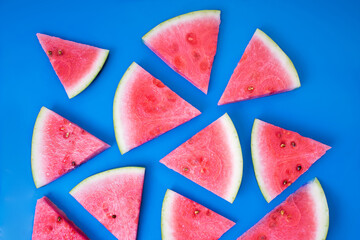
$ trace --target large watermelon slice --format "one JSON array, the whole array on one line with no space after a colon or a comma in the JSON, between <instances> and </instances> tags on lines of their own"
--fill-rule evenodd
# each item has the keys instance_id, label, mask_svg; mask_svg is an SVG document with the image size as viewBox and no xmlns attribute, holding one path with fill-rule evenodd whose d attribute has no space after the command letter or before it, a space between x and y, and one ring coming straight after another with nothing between
<instances>
[{"instance_id":1,"label":"large watermelon slice","mask_svg":"<svg viewBox=\"0 0 360 240\"><path fill-rule=\"evenodd\" d=\"M71 190L70 194L88 211L114 235L118 240L135 240L137 235L138 222L140 209L143 185L145 169L140 167L125 167L106 171L92 176L84 180Z\"/></svg>"},{"instance_id":2,"label":"large watermelon slice","mask_svg":"<svg viewBox=\"0 0 360 240\"><path fill-rule=\"evenodd\" d=\"M206 240L212 240L219 239L226 231L236 224L228 219L193 201L171 190L167 190L163 203L162 209L161 222L162 239L165 240Z\"/></svg>"},{"instance_id":3,"label":"large watermelon slice","mask_svg":"<svg viewBox=\"0 0 360 240\"><path fill-rule=\"evenodd\" d=\"M284 52L280 49L278 45L263 32L261 30L257 29L251 40L246 48L244 53L240 61L235 69L225 90L218 104L220 105L245 100L270 95L287 91L300 87L300 81L296 70L291 61Z\"/></svg>"},{"instance_id":4,"label":"large watermelon slice","mask_svg":"<svg viewBox=\"0 0 360 240\"><path fill-rule=\"evenodd\" d=\"M252 132L251 141L252 156L255 173L260 188L266 200L269 202L279 194L298 178L302 174L307 171L309 167L330 149L330 147L314 140L302 136L295 132L290 131L270 124L257 119L255 119Z\"/></svg>"},{"instance_id":5,"label":"large watermelon slice","mask_svg":"<svg viewBox=\"0 0 360 240\"><path fill-rule=\"evenodd\" d=\"M237 240L269 240L273 239L280 240L322 240L326 239L329 223L329 211L326 198L322 188L318 180L315 179L304 186L291 195L282 203L269 213L255 225L240 237Z\"/></svg>"},{"instance_id":6,"label":"large watermelon slice","mask_svg":"<svg viewBox=\"0 0 360 240\"><path fill-rule=\"evenodd\" d=\"M54 112L44 107L42 107L37 117L33 132L31 158L31 164L33 176L36 187L40 187L54 180L100 153L110 146L78 126Z\"/></svg>"},{"instance_id":7,"label":"large watermelon slice","mask_svg":"<svg viewBox=\"0 0 360 240\"><path fill-rule=\"evenodd\" d=\"M77 95L85 89L96 77L106 61L109 51L107 50L58 38L38 33L37 36L43 49L49 58L51 63L65 90L69 98L71 98Z\"/></svg>"},{"instance_id":8,"label":"large watermelon slice","mask_svg":"<svg viewBox=\"0 0 360 240\"><path fill-rule=\"evenodd\" d=\"M35 213L33 229L32 238L34 240L47 240L51 239L62 240L66 240L70 239L75 240L83 240L88 239L82 231L78 228L69 220L63 212L59 209L47 198L43 197L37 201Z\"/></svg>"},{"instance_id":9,"label":"large watermelon slice","mask_svg":"<svg viewBox=\"0 0 360 240\"><path fill-rule=\"evenodd\" d=\"M207 93L212 66L217 47L217 43L220 21L220 11L216 10L204 10L189 13L175 17L160 24L147 33L143 38L144 43L173 69L206 94Z\"/></svg>"},{"instance_id":10,"label":"large watermelon slice","mask_svg":"<svg viewBox=\"0 0 360 240\"><path fill-rule=\"evenodd\" d=\"M138 65L133 62L122 78L119 84L115 94L113 109L114 126L116 139L121 153L125 153L130 150L170 130L199 115L200 112L167 87L159 80L155 78Z\"/></svg>"},{"instance_id":11,"label":"large watermelon slice","mask_svg":"<svg viewBox=\"0 0 360 240\"><path fill-rule=\"evenodd\" d=\"M241 183L243 165L241 148L238 136L235 128L229 116L225 113L224 115L201 131L159 161L171 169L179 173L197 183L205 188L230 202L234 201Z\"/></svg>"}]
</instances>

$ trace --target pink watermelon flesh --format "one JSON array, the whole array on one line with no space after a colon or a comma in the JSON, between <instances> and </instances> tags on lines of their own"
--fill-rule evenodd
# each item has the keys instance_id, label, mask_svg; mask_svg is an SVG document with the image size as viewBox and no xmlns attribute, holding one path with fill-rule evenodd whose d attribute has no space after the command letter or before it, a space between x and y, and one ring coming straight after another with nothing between
<instances>
[{"instance_id":1,"label":"pink watermelon flesh","mask_svg":"<svg viewBox=\"0 0 360 240\"><path fill-rule=\"evenodd\" d=\"M220 105L270 95L292 90L296 88L300 87L300 82L296 71L291 61L279 47L264 33L261 30L257 29L251 40L246 48L244 53L240 61L235 69L223 94L218 104Z\"/></svg>"},{"instance_id":2,"label":"pink watermelon flesh","mask_svg":"<svg viewBox=\"0 0 360 240\"><path fill-rule=\"evenodd\" d=\"M178 240L200 239L203 240L213 240L218 239L230 228L236 224L228 219L195 202L176 193L168 189L163 203L162 214L162 239L165 240L169 239Z\"/></svg>"},{"instance_id":3,"label":"pink watermelon flesh","mask_svg":"<svg viewBox=\"0 0 360 240\"><path fill-rule=\"evenodd\" d=\"M107 50L58 38L38 33L37 36L43 49L49 58L52 65L56 73L70 98L75 96L86 88L94 79L101 69L107 57L109 51Z\"/></svg>"},{"instance_id":4,"label":"pink watermelon flesh","mask_svg":"<svg viewBox=\"0 0 360 240\"><path fill-rule=\"evenodd\" d=\"M330 149L330 147L314 140L302 136L295 132L284 129L256 119L254 123L252 138L252 153L255 172L260 188L268 202L277 196L300 176L309 169L309 167Z\"/></svg>"},{"instance_id":5,"label":"pink watermelon flesh","mask_svg":"<svg viewBox=\"0 0 360 240\"><path fill-rule=\"evenodd\" d=\"M328 208L326 198L319 182L315 178L315 180L302 187L269 213L255 225L240 237L237 240L268 240L272 239L281 240L322 240L326 238L329 220Z\"/></svg>"},{"instance_id":6,"label":"pink watermelon flesh","mask_svg":"<svg viewBox=\"0 0 360 240\"><path fill-rule=\"evenodd\" d=\"M109 147L109 145L100 140L75 124L52 111L44 107L43 107L40 112L36 121L34 129L32 145L32 157L31 157L33 176L36 186L40 187L49 183L100 153Z\"/></svg>"},{"instance_id":7,"label":"pink watermelon flesh","mask_svg":"<svg viewBox=\"0 0 360 240\"><path fill-rule=\"evenodd\" d=\"M240 144L234 127L227 113L211 124L174 150L159 161L169 168L179 173L205 188L230 202L233 202L240 186L242 175L242 156Z\"/></svg>"},{"instance_id":8,"label":"pink watermelon flesh","mask_svg":"<svg viewBox=\"0 0 360 240\"><path fill-rule=\"evenodd\" d=\"M44 197L37 201L34 220L32 239L35 240L47 240L51 239L62 240L66 240L70 239L75 240L83 240L88 239L83 232L73 224L60 209L58 209L48 198Z\"/></svg>"},{"instance_id":9,"label":"pink watermelon flesh","mask_svg":"<svg viewBox=\"0 0 360 240\"><path fill-rule=\"evenodd\" d=\"M217 43L220 21L220 11L210 10L193 12L176 17L160 24L144 36L143 40L146 45L172 68L198 88L205 93L207 93L212 66L217 47Z\"/></svg>"},{"instance_id":10,"label":"pink watermelon flesh","mask_svg":"<svg viewBox=\"0 0 360 240\"><path fill-rule=\"evenodd\" d=\"M164 133L182 124L199 115L200 112L167 87L159 80L155 78L134 62L124 75L120 82L114 98L114 124L116 137L121 152L124 153Z\"/></svg>"},{"instance_id":11,"label":"pink watermelon flesh","mask_svg":"<svg viewBox=\"0 0 360 240\"><path fill-rule=\"evenodd\" d=\"M132 167L125 167L111 170L97 174L86 179L76 186L70 193L79 203L101 223L118 239L122 240L125 239L129 240L136 239L141 201L144 177L144 168Z\"/></svg>"}]
</instances>

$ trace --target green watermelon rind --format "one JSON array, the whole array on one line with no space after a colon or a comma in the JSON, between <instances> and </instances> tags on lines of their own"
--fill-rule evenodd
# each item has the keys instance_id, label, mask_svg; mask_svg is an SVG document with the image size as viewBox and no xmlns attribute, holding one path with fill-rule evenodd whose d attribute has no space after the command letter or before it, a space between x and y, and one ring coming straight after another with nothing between
<instances>
[{"instance_id":1,"label":"green watermelon rind","mask_svg":"<svg viewBox=\"0 0 360 240\"><path fill-rule=\"evenodd\" d=\"M171 232L171 228L167 225L171 222L170 219L172 219L171 214L174 211L171 211L171 203L174 201L170 200L175 196L175 192L169 189L168 189L165 194L162 206L161 219L161 232L162 238L163 240L172 239L173 234Z\"/></svg>"}]
</instances>

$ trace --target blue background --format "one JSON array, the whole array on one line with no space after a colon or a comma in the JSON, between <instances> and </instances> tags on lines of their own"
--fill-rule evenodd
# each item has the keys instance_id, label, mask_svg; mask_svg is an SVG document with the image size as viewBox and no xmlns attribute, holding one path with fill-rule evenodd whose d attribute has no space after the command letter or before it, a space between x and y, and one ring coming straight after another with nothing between
<instances>
[{"instance_id":1,"label":"blue background","mask_svg":"<svg viewBox=\"0 0 360 240\"><path fill-rule=\"evenodd\" d=\"M146 166L145 182L139 224L138 239L160 239L161 206L166 189L170 188L204 205L238 223L220 239L235 239L303 184L315 177L319 178L327 197L330 211L330 224L328 239L348 239L359 236L360 160L359 146L360 98L360 25L360 1L316 1L310 0L296 1L202 1L184 0L175 2L165 1L24 1L8 1L0 0L0 79L1 128L0 149L0 239L31 239L35 201L46 194L55 203L92 239L116 239L78 203L68 193L75 185L88 176L112 168L126 166ZM203 112L201 116L122 156L119 151L114 136L112 117L112 104L117 85L126 69L134 60L181 96ZM162 165L158 161L169 152L226 112L229 113L236 127L242 146L244 161L243 181L236 200L231 204ZM177 15L200 9L218 9L222 11L217 55L214 62L209 91L207 96L173 71L142 43L141 37L159 23ZM251 159L250 145L251 129L255 117L294 131L322 142L333 147L307 172L269 205L263 198L256 182ZM36 189L33 183L30 164L32 132L36 117L42 105L52 109L113 146L88 162L45 187ZM218 107L217 103L237 63L256 28L260 28L276 41L292 60L298 71L302 87L293 91L269 97ZM36 37L37 32L58 36L67 39L109 49L109 57L102 71L94 82L83 92L72 100L68 99Z\"/></svg>"}]
</instances>

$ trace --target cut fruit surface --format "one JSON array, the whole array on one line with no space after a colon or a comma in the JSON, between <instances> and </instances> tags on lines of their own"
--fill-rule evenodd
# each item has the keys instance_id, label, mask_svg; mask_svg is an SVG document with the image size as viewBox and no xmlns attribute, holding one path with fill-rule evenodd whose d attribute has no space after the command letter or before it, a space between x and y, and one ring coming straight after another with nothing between
<instances>
[{"instance_id":1,"label":"cut fruit surface","mask_svg":"<svg viewBox=\"0 0 360 240\"><path fill-rule=\"evenodd\" d=\"M130 150L170 130L182 124L199 115L199 111L167 87L159 80L155 78L137 64L133 62L122 78L119 84L115 94L113 109L114 126L116 139L121 153L125 153Z\"/></svg>"},{"instance_id":2,"label":"cut fruit surface","mask_svg":"<svg viewBox=\"0 0 360 240\"><path fill-rule=\"evenodd\" d=\"M208 90L209 80L213 62L217 47L217 43L220 21L220 11L216 10L203 10L185 14L175 17L160 24L147 33L143 38L144 43L156 54L172 68L181 75L206 94Z\"/></svg>"},{"instance_id":3,"label":"cut fruit surface","mask_svg":"<svg viewBox=\"0 0 360 240\"><path fill-rule=\"evenodd\" d=\"M37 117L33 132L31 156L31 164L33 177L36 187L40 187L49 183L83 163L97 155L109 147L109 145L105 143L78 126L54 112L44 107L42 107Z\"/></svg>"},{"instance_id":4,"label":"cut fruit surface","mask_svg":"<svg viewBox=\"0 0 360 240\"><path fill-rule=\"evenodd\" d=\"M279 93L292 90L296 88L300 87L300 81L296 70L293 64L286 54L282 51L276 43L263 32L261 30L257 29L251 40L246 48L244 53L240 61L234 71L222 96L218 104L219 105L236 102L249 99L256 98Z\"/></svg>"},{"instance_id":5,"label":"cut fruit surface","mask_svg":"<svg viewBox=\"0 0 360 240\"><path fill-rule=\"evenodd\" d=\"M139 167L124 167L103 172L92 176L84 180L71 190L70 194L90 213L112 233L117 239L121 240L125 239L130 240L135 240L137 235L138 223L141 201L145 170L146 169Z\"/></svg>"},{"instance_id":6,"label":"cut fruit surface","mask_svg":"<svg viewBox=\"0 0 360 240\"><path fill-rule=\"evenodd\" d=\"M169 168L179 173L205 188L230 202L234 201L241 183L243 164L241 148L238 136L235 128L229 116L226 114L202 130L159 161Z\"/></svg>"},{"instance_id":7,"label":"cut fruit surface","mask_svg":"<svg viewBox=\"0 0 360 240\"><path fill-rule=\"evenodd\" d=\"M308 170L310 166L322 156L330 147L314 140L302 136L295 132L284 129L270 124L257 119L255 119L252 132L251 141L252 158L256 177L260 188L267 202L269 202L277 196L301 175Z\"/></svg>"},{"instance_id":8,"label":"cut fruit surface","mask_svg":"<svg viewBox=\"0 0 360 240\"><path fill-rule=\"evenodd\" d=\"M193 201L171 190L167 190L163 203L161 220L162 238L164 240L185 240L192 239L211 240L220 238L226 231L236 224L228 219Z\"/></svg>"},{"instance_id":9,"label":"cut fruit surface","mask_svg":"<svg viewBox=\"0 0 360 240\"><path fill-rule=\"evenodd\" d=\"M241 236L238 240L272 239L281 240L297 240L301 239L312 240L322 240L326 239L329 223L329 211L326 198L322 188L318 180L315 179L304 186L291 195L282 203L269 213L255 225Z\"/></svg>"},{"instance_id":10,"label":"cut fruit surface","mask_svg":"<svg viewBox=\"0 0 360 240\"><path fill-rule=\"evenodd\" d=\"M47 55L69 98L71 98L77 95L90 85L102 68L107 58L109 51L95 47L58 38L38 33L37 36L40 43L43 49Z\"/></svg>"}]
</instances>

